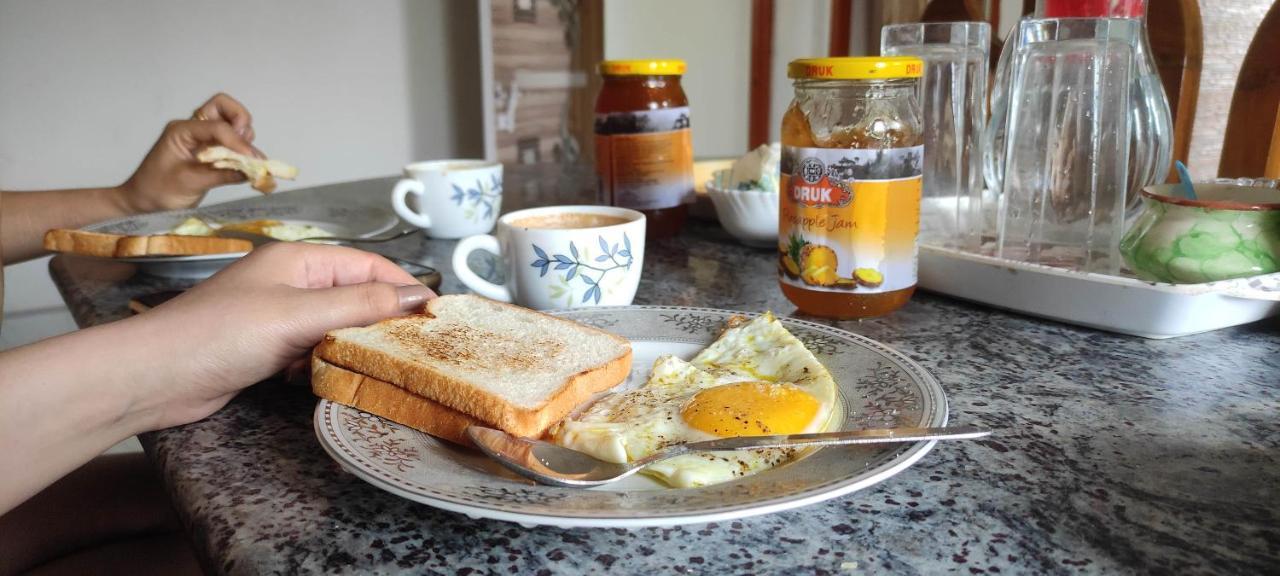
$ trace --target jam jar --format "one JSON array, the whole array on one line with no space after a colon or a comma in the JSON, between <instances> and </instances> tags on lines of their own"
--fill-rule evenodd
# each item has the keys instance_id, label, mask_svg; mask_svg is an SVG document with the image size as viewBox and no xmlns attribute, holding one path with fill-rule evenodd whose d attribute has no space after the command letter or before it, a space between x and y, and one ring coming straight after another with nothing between
<instances>
[{"instance_id":1,"label":"jam jar","mask_svg":"<svg viewBox=\"0 0 1280 576\"><path fill-rule=\"evenodd\" d=\"M681 78L687 67L681 60L608 60L599 65L603 81L595 106L596 170L600 203L634 209L645 213L647 225L646 234L648 238L662 238L676 235L682 230L688 213L688 205L694 201L693 159L688 100L681 85Z\"/></svg>"},{"instance_id":2,"label":"jam jar","mask_svg":"<svg viewBox=\"0 0 1280 576\"><path fill-rule=\"evenodd\" d=\"M917 88L924 62L914 57L847 57L803 59L790 62L787 75L793 79L795 95L783 117L781 131L782 155L780 169L779 283L784 294L804 314L837 319L863 318L886 314L903 306L915 291L922 176L923 143Z\"/></svg>"}]
</instances>

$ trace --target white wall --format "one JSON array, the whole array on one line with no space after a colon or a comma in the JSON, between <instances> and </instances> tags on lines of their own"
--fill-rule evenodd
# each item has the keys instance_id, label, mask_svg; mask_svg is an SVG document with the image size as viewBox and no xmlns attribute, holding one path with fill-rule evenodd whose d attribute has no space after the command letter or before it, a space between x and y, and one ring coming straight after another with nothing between
<instances>
[{"instance_id":1,"label":"white wall","mask_svg":"<svg viewBox=\"0 0 1280 576\"><path fill-rule=\"evenodd\" d=\"M690 100L695 155L701 157L736 156L746 152L748 130L750 65L751 3L744 0L605 0L605 58L682 58L690 65L682 83ZM779 138L781 118L793 94L790 80L786 78L786 64L794 58L826 56L829 30L830 0L787 0L775 6L773 69L770 98L770 138Z\"/></svg>"},{"instance_id":2,"label":"white wall","mask_svg":"<svg viewBox=\"0 0 1280 576\"><path fill-rule=\"evenodd\" d=\"M781 120L794 95L793 82L787 76L786 68L790 61L801 58L826 57L829 47L831 9L829 0L790 0L775 3L774 41L772 87L770 105L770 140L780 140Z\"/></svg>"},{"instance_id":3,"label":"white wall","mask_svg":"<svg viewBox=\"0 0 1280 576\"><path fill-rule=\"evenodd\" d=\"M116 184L130 174L168 119L185 117L213 93L225 90L246 104L254 115L258 146L269 154L300 166L300 178L281 189L393 174L409 160L482 154L476 6L472 3L452 0L373 0L361 3L338 0L113 0L0 1L0 189L19 190ZM44 260L7 269L5 311L12 312L62 304L48 280ZM243 185L212 192L207 203L255 194Z\"/></svg>"}]
</instances>

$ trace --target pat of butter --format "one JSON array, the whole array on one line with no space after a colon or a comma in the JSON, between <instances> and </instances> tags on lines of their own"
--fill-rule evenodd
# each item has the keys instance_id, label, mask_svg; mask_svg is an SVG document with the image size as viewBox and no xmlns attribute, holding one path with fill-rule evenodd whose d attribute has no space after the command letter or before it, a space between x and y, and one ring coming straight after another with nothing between
<instances>
[{"instance_id":1,"label":"pat of butter","mask_svg":"<svg viewBox=\"0 0 1280 576\"><path fill-rule=\"evenodd\" d=\"M730 175L730 189L741 190L761 190L769 192L778 192L778 187L780 156L780 143L775 143L761 146L743 156L734 162Z\"/></svg>"}]
</instances>

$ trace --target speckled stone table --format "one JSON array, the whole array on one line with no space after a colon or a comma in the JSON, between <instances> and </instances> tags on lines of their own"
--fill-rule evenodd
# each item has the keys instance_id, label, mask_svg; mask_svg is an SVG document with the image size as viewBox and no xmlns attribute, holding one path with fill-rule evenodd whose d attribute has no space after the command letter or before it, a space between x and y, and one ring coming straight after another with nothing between
<instances>
[{"instance_id":1,"label":"speckled stone table","mask_svg":"<svg viewBox=\"0 0 1280 576\"><path fill-rule=\"evenodd\" d=\"M143 440L209 570L235 574L371 573L515 574L648 573L868 574L1275 573L1280 563L1280 331L1274 321L1160 342L1114 335L996 311L929 294L918 294L907 307L885 318L835 325L894 346L934 372L949 396L951 420L997 429L989 440L940 444L916 465L874 488L795 511L722 523L636 531L526 528L504 522L476 520L397 498L346 474L323 453L311 430L314 399L305 387L271 381L256 386L204 421L146 435ZM714 224L694 223L684 237L649 244L637 303L795 312L777 289L772 253L739 246ZM184 285L138 274L128 266L59 256L50 269L79 323L90 326L123 317L130 297ZM508 170L506 208L582 198L585 178L552 170ZM462 291L448 264L454 242L412 238L378 249L437 267L445 274L443 293ZM288 193L311 194L314 201L384 202L391 180L382 179Z\"/></svg>"}]
</instances>

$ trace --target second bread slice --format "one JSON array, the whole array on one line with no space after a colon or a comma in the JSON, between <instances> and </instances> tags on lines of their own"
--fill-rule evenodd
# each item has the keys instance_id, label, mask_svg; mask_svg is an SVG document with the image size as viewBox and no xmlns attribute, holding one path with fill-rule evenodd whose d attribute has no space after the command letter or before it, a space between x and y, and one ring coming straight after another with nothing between
<instances>
[{"instance_id":1,"label":"second bread slice","mask_svg":"<svg viewBox=\"0 0 1280 576\"><path fill-rule=\"evenodd\" d=\"M468 426L474 424L484 424L473 418L435 402L411 393L400 387L338 367L313 357L311 379L312 390L319 397L359 409L464 446L474 446L464 432Z\"/></svg>"},{"instance_id":2,"label":"second bread slice","mask_svg":"<svg viewBox=\"0 0 1280 576\"><path fill-rule=\"evenodd\" d=\"M166 235L153 235L149 236L130 236L122 238L117 243L114 256L118 258L152 256L179 256L213 254L245 252L251 251L253 246L250 241L242 239L198 236Z\"/></svg>"}]
</instances>

